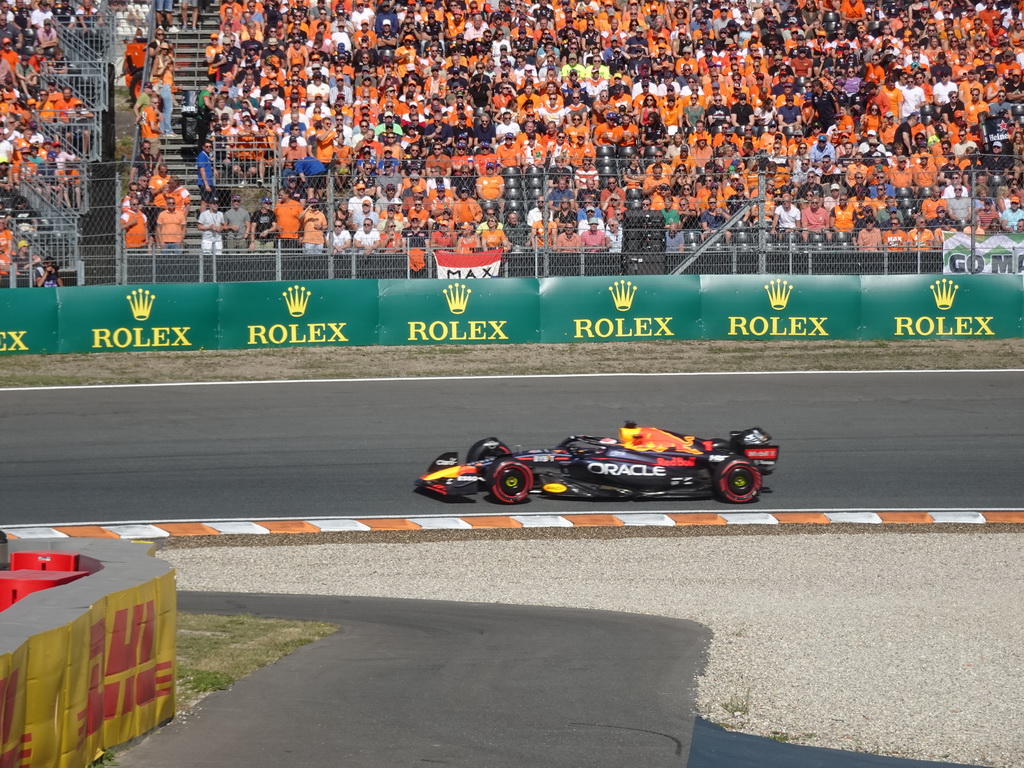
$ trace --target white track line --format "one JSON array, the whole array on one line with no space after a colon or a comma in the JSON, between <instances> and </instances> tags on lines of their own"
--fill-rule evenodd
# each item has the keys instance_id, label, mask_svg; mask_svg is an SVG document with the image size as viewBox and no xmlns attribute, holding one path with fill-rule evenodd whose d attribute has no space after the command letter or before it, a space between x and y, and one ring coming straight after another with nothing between
<instances>
[{"instance_id":1,"label":"white track line","mask_svg":"<svg viewBox=\"0 0 1024 768\"><path fill-rule=\"evenodd\" d=\"M183 382L125 384L69 385L0 388L0 395L10 392L53 391L208 386L307 384L460 381L483 380L597 378L659 377L762 376L819 375L922 374L1003 373L1024 373L1024 369L929 369L925 370L864 370L836 371L832 370L725 372L606 373L504 375L397 377L333 379L295 379L239 381Z\"/></svg>"}]
</instances>

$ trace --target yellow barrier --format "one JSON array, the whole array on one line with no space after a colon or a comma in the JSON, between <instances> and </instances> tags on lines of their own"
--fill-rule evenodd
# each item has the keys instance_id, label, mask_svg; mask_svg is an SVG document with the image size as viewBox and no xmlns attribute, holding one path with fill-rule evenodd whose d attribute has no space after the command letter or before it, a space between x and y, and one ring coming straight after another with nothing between
<instances>
[{"instance_id":1,"label":"yellow barrier","mask_svg":"<svg viewBox=\"0 0 1024 768\"><path fill-rule=\"evenodd\" d=\"M112 593L92 604L70 623L31 636L16 650L0 656L0 768L82 768L97 758L106 749L136 738L171 718L174 713L174 682L176 609L174 572L170 571L131 588Z\"/></svg>"}]
</instances>

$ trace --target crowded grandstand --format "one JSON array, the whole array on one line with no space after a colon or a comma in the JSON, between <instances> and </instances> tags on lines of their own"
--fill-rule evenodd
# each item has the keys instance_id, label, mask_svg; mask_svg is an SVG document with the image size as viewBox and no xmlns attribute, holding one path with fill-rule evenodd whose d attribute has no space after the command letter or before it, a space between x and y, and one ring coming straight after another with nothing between
<instances>
[{"instance_id":1,"label":"crowded grandstand","mask_svg":"<svg viewBox=\"0 0 1024 768\"><path fill-rule=\"evenodd\" d=\"M190 252L240 254L232 279L266 279L256 257L269 251L291 260L290 277L431 275L449 254L494 254L503 275L661 273L695 266L702 271L829 271L850 273L939 271L944 236L1024 232L1020 192L1024 135L1017 128L1024 111L1024 26L1019 8L1009 2L945 0L906 2L729 0L710 2L526 2L345 0L334 5L246 1L206 8L160 0L143 67L135 69L135 109L140 135L120 216L125 251L184 265ZM193 92L176 85L174 75L189 66L203 73ZM168 171L168 156L184 148L188 173Z\"/></svg>"}]
</instances>

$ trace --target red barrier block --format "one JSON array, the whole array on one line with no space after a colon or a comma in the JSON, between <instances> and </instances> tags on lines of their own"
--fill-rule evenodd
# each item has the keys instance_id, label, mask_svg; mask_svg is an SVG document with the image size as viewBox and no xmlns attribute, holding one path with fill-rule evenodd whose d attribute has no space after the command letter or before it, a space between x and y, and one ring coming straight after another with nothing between
<instances>
[{"instance_id":1,"label":"red barrier block","mask_svg":"<svg viewBox=\"0 0 1024 768\"><path fill-rule=\"evenodd\" d=\"M31 593L67 584L90 574L86 571L50 571L28 570L0 571L0 610L4 610Z\"/></svg>"},{"instance_id":2,"label":"red barrier block","mask_svg":"<svg viewBox=\"0 0 1024 768\"><path fill-rule=\"evenodd\" d=\"M10 570L65 571L79 571L79 553L61 551L21 551L10 554Z\"/></svg>"}]
</instances>

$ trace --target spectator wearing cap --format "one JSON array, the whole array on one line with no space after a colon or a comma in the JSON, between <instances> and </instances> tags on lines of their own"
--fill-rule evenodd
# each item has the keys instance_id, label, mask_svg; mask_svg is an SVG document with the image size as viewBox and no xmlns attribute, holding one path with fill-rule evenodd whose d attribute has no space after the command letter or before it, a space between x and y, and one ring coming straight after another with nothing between
<instances>
[{"instance_id":1,"label":"spectator wearing cap","mask_svg":"<svg viewBox=\"0 0 1024 768\"><path fill-rule=\"evenodd\" d=\"M1015 195L1010 197L1009 205L1000 215L1000 217L1003 229L1008 232L1016 232L1019 228L1020 222L1024 220L1024 210L1021 205L1021 198Z\"/></svg>"},{"instance_id":2,"label":"spectator wearing cap","mask_svg":"<svg viewBox=\"0 0 1024 768\"><path fill-rule=\"evenodd\" d=\"M825 157L829 158L832 162L836 162L836 148L831 142L827 134L822 133L817 136L817 139L810 149L808 154L811 162L816 163L821 162Z\"/></svg>"},{"instance_id":3,"label":"spectator wearing cap","mask_svg":"<svg viewBox=\"0 0 1024 768\"><path fill-rule=\"evenodd\" d=\"M277 226L272 204L272 199L268 196L264 196L260 201L259 208L251 216L250 236L251 235L249 248L251 251L260 250L273 250L276 240Z\"/></svg>"},{"instance_id":4,"label":"spectator wearing cap","mask_svg":"<svg viewBox=\"0 0 1024 768\"><path fill-rule=\"evenodd\" d=\"M477 197L482 201L497 205L503 210L505 183L503 177L499 175L497 165L493 160L485 165L484 173L477 177L475 187Z\"/></svg>"},{"instance_id":5,"label":"spectator wearing cap","mask_svg":"<svg viewBox=\"0 0 1024 768\"><path fill-rule=\"evenodd\" d=\"M327 221L326 216L320 208L318 199L314 197L307 200L299 217L299 223L301 227L303 250L306 255L316 255L323 254L325 250L325 238L327 230Z\"/></svg>"},{"instance_id":6,"label":"spectator wearing cap","mask_svg":"<svg viewBox=\"0 0 1024 768\"><path fill-rule=\"evenodd\" d=\"M231 206L223 212L224 222L224 247L228 250L243 250L250 241L252 224L249 212L241 206L241 196L235 193L231 198Z\"/></svg>"},{"instance_id":7,"label":"spectator wearing cap","mask_svg":"<svg viewBox=\"0 0 1024 768\"><path fill-rule=\"evenodd\" d=\"M204 255L219 255L223 250L224 214L220 211L218 200L214 197L209 203L208 207L200 213L198 220L198 229L202 233L201 250Z\"/></svg>"}]
</instances>

